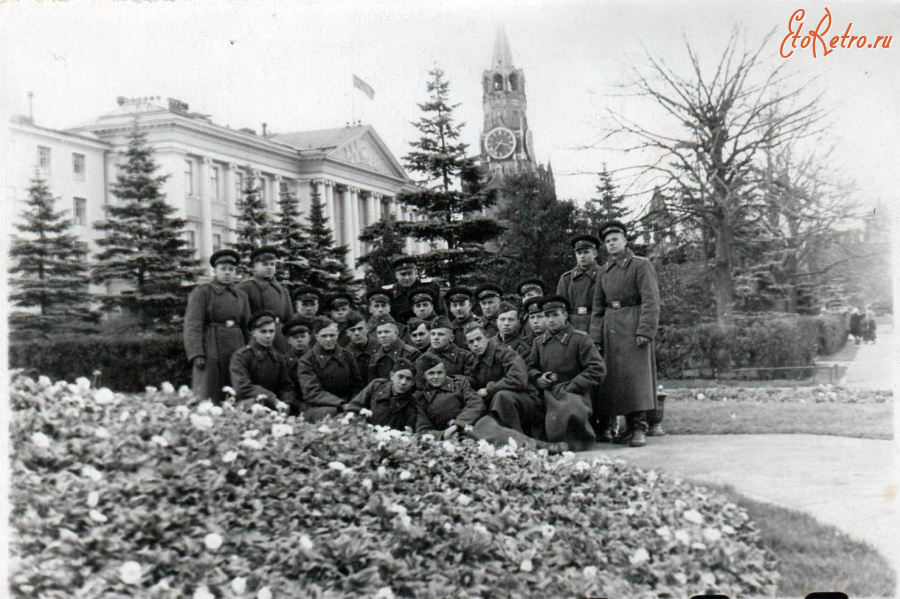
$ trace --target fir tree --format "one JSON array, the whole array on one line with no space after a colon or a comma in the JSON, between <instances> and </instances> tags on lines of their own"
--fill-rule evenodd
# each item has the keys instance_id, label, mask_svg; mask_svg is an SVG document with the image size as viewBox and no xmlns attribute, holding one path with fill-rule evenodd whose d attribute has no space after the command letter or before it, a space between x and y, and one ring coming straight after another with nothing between
<instances>
[{"instance_id":1,"label":"fir tree","mask_svg":"<svg viewBox=\"0 0 900 599\"><path fill-rule=\"evenodd\" d=\"M234 231L238 240L231 246L241 255L243 266L249 264L249 257L253 249L272 243L276 236L276 226L272 221L267 207L261 196L256 177L247 176L241 196L236 203L237 214L234 215L237 221L237 227ZM248 165L247 170L251 172Z\"/></svg>"},{"instance_id":2,"label":"fir tree","mask_svg":"<svg viewBox=\"0 0 900 599\"><path fill-rule=\"evenodd\" d=\"M130 288L125 294L103 297L104 307L123 307L132 311L145 326L152 324L172 325L172 319L181 316L186 299L183 284L194 280L197 274L197 261L193 259L194 251L183 237L186 220L172 216L177 210L165 202L161 188L169 175L157 175L158 166L154 161L152 149L146 143L146 136L139 131L135 122L125 159L110 190L118 202L105 206L107 219L94 224L95 229L106 234L96 242L102 249L97 256L92 275L96 284L107 284L117 280L123 282Z\"/></svg>"},{"instance_id":3,"label":"fir tree","mask_svg":"<svg viewBox=\"0 0 900 599\"><path fill-rule=\"evenodd\" d=\"M596 187L596 193L599 197L591 198L578 212L575 233L583 233L598 235L600 227L606 222L612 220L618 220L627 224L627 218L631 212L625 205L623 196L619 194L605 163L599 175L600 182Z\"/></svg>"},{"instance_id":4,"label":"fir tree","mask_svg":"<svg viewBox=\"0 0 900 599\"><path fill-rule=\"evenodd\" d=\"M12 289L9 299L13 305L31 311L13 311L9 323L16 332L40 333L82 331L90 328L89 268L86 262L88 247L71 232L72 220L64 217L64 212L54 212L55 199L51 194L46 181L37 176L32 180L25 209L22 214L23 222L15 226L24 236L13 241L9 254L14 263L10 268Z\"/></svg>"},{"instance_id":5,"label":"fir tree","mask_svg":"<svg viewBox=\"0 0 900 599\"><path fill-rule=\"evenodd\" d=\"M386 217L364 228L360 235L360 240L368 244L369 252L357 259L357 267L368 266L367 289L377 288L393 282L393 269L391 265L391 258L404 252L405 246L405 241L398 231L396 218L390 213Z\"/></svg>"},{"instance_id":6,"label":"fir tree","mask_svg":"<svg viewBox=\"0 0 900 599\"><path fill-rule=\"evenodd\" d=\"M313 185L311 195L311 203L307 226L305 232L310 244L309 252L306 257L308 262L307 284L317 288L324 293L329 293L348 290L353 278L345 263L346 255L349 248L345 246L335 246L332 231L329 225L317 187Z\"/></svg>"},{"instance_id":7,"label":"fir tree","mask_svg":"<svg viewBox=\"0 0 900 599\"><path fill-rule=\"evenodd\" d=\"M423 176L420 189L415 192L399 194L397 201L415 207L426 218L422 221L397 223L400 232L417 240L428 242L433 249L419 257L424 271L431 276L446 279L452 286L480 279L496 258L483 245L499 237L504 227L494 219L483 215L485 210L497 203L496 192L483 189L480 182L481 173L474 161L466 156L467 145L458 141L462 125L454 124L453 110L458 106L449 103L449 84L440 68L433 68L427 87L430 98L419 106L424 114L414 125L423 133L420 139L411 143L414 150L404 157L408 169Z\"/></svg>"},{"instance_id":8,"label":"fir tree","mask_svg":"<svg viewBox=\"0 0 900 599\"><path fill-rule=\"evenodd\" d=\"M282 188L279 200L279 212L276 228L278 241L278 246L282 253L282 263L283 269L281 282L288 290L292 299L296 300L295 294L297 289L305 284L309 279L310 266L307 257L312 252L312 244L305 231L301 220L302 214L299 209L296 197L286 188Z\"/></svg>"}]
</instances>

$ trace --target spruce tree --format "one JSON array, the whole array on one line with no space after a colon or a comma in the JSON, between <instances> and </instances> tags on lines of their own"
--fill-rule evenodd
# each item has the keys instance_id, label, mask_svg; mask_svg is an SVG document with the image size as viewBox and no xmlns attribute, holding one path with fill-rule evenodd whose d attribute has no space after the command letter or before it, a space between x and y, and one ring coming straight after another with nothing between
<instances>
[{"instance_id":1,"label":"spruce tree","mask_svg":"<svg viewBox=\"0 0 900 599\"><path fill-rule=\"evenodd\" d=\"M153 150L146 143L146 136L139 131L135 121L125 158L109 191L118 201L105 207L106 219L94 224L95 229L106 234L96 241L101 249L92 272L93 281L98 284L107 284L116 281L124 282L130 288L122 295L110 295L103 298L104 307L123 307L133 312L144 326L155 325L166 327L183 314L186 296L183 284L195 280L198 270L197 261L193 259L194 251L184 238L185 219L175 217L176 208L166 203L161 189L169 175L157 175L158 166L153 157Z\"/></svg>"},{"instance_id":2,"label":"spruce tree","mask_svg":"<svg viewBox=\"0 0 900 599\"><path fill-rule=\"evenodd\" d=\"M307 284L317 288L324 293L343 292L348 290L353 277L345 263L346 255L349 249L347 246L335 246L332 231L328 224L320 194L314 185L311 194L311 204L305 232L310 244L309 252L306 257L308 262Z\"/></svg>"},{"instance_id":3,"label":"spruce tree","mask_svg":"<svg viewBox=\"0 0 900 599\"><path fill-rule=\"evenodd\" d=\"M497 203L497 192L485 190L481 184L481 173L474 161L466 156L467 144L458 141L462 125L454 124L453 110L459 105L449 104L449 83L440 67L429 71L431 78L427 85L430 98L419 106L424 114L414 125L422 132L422 138L411 143L414 149L404 158L408 170L422 175L419 191L400 194L397 201L417 208L426 218L418 222L398 222L400 233L431 244L433 249L419 257L423 270L429 275L447 280L451 286L481 280L496 257L483 245L494 240L503 232L503 226L494 219L483 215L484 211Z\"/></svg>"},{"instance_id":4,"label":"spruce tree","mask_svg":"<svg viewBox=\"0 0 900 599\"><path fill-rule=\"evenodd\" d=\"M286 188L282 188L279 200L279 212L276 227L278 246L282 253L282 273L281 282L288 290L292 299L296 300L296 290L306 284L309 279L310 266L307 257L311 252L312 244L306 233L301 219L302 215L298 207L297 198Z\"/></svg>"},{"instance_id":5,"label":"spruce tree","mask_svg":"<svg viewBox=\"0 0 900 599\"><path fill-rule=\"evenodd\" d=\"M273 222L268 209L261 196L256 176L246 176L244 187L235 207L237 211L235 215L237 226L235 230L237 240L232 246L241 256L244 268L249 264L250 254L253 249L272 243L276 237L276 226ZM250 166L246 168L250 173Z\"/></svg>"},{"instance_id":6,"label":"spruce tree","mask_svg":"<svg viewBox=\"0 0 900 599\"><path fill-rule=\"evenodd\" d=\"M405 241L398 231L396 218L389 213L386 217L364 228L360 235L359 239L369 245L369 252L357 259L357 267L368 266L367 281L367 288L372 289L391 283L394 279L393 269L391 265L391 259L405 250Z\"/></svg>"},{"instance_id":7,"label":"spruce tree","mask_svg":"<svg viewBox=\"0 0 900 599\"><path fill-rule=\"evenodd\" d=\"M91 328L90 320L89 268L86 262L89 247L71 232L73 220L64 218L64 212L54 212L55 201L45 180L36 175L31 184L23 213L23 221L15 226L23 235L12 242L10 253L13 264L10 268L12 289L9 298L14 307L31 309L27 311L13 311L10 316L10 324L14 331L22 333L41 333L83 331Z\"/></svg>"},{"instance_id":8,"label":"spruce tree","mask_svg":"<svg viewBox=\"0 0 900 599\"><path fill-rule=\"evenodd\" d=\"M605 163L599 175L600 182L596 187L597 197L591 198L578 212L575 233L583 233L598 235L600 227L607 221L614 220L625 222L631 212L625 205L624 197L618 193L614 183Z\"/></svg>"}]
</instances>

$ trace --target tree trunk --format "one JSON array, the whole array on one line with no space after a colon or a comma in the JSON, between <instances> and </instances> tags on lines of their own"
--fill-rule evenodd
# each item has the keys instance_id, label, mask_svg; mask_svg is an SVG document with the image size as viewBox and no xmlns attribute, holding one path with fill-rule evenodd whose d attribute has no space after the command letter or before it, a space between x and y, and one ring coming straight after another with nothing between
<instances>
[{"instance_id":1,"label":"tree trunk","mask_svg":"<svg viewBox=\"0 0 900 599\"><path fill-rule=\"evenodd\" d=\"M734 283L732 273L732 257L733 227L728 210L720 206L716 212L714 281L717 321L720 326L733 325L734 321L733 307L734 303Z\"/></svg>"}]
</instances>

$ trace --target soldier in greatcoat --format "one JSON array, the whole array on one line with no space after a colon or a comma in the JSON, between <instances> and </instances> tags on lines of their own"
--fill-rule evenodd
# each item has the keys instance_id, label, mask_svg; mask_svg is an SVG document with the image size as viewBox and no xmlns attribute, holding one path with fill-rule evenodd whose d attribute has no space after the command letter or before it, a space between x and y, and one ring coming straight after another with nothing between
<instances>
[{"instance_id":1,"label":"soldier in greatcoat","mask_svg":"<svg viewBox=\"0 0 900 599\"><path fill-rule=\"evenodd\" d=\"M445 375L450 376L462 375L468 377L472 374L475 359L472 353L465 349L461 348L455 344L451 324L447 316L441 316L434 320L430 328L430 345L426 352L436 356L445 364ZM417 370L420 364L416 362Z\"/></svg>"},{"instance_id":2,"label":"soldier in greatcoat","mask_svg":"<svg viewBox=\"0 0 900 599\"><path fill-rule=\"evenodd\" d=\"M198 285L189 295L183 326L184 344L188 360L192 367L192 391L199 398L221 402L224 398L223 387L231 385L230 372L230 362L232 354L245 345L248 321L251 314L247 296L234 283L240 258L239 253L231 249L223 249L211 254L210 263L214 270L214 279L208 283Z\"/></svg>"},{"instance_id":3,"label":"soldier in greatcoat","mask_svg":"<svg viewBox=\"0 0 900 599\"><path fill-rule=\"evenodd\" d=\"M391 296L391 316L401 325L405 325L414 314L409 294L414 288L424 286L430 287L435 293L436 300L433 311L438 314L444 314L445 312L438 284L434 281L420 279L417 268L415 257L403 255L394 258L391 263L396 279L396 283L383 287L389 291Z\"/></svg>"},{"instance_id":4,"label":"soldier in greatcoat","mask_svg":"<svg viewBox=\"0 0 900 599\"><path fill-rule=\"evenodd\" d=\"M412 316L405 327L409 331L406 336L399 335L402 340L410 346L414 347L422 353L428 351L430 347L430 332L428 323L418 317Z\"/></svg>"},{"instance_id":5,"label":"soldier in greatcoat","mask_svg":"<svg viewBox=\"0 0 900 599\"><path fill-rule=\"evenodd\" d=\"M347 315L346 322L346 334L348 335L349 341L345 347L353 356L359 369L360 374L365 378L368 373L368 367L372 357L378 349L379 345L375 337L368 334L368 324L364 316L358 312L352 311Z\"/></svg>"},{"instance_id":6,"label":"soldier in greatcoat","mask_svg":"<svg viewBox=\"0 0 900 599\"><path fill-rule=\"evenodd\" d=\"M470 289L465 287L454 287L447 291L446 297L449 307L449 312L453 316L451 323L453 328L454 340L455 344L462 348L466 348L466 342L464 330L465 325L479 319L472 312L472 300L474 296L474 292Z\"/></svg>"},{"instance_id":7,"label":"soldier in greatcoat","mask_svg":"<svg viewBox=\"0 0 900 599\"><path fill-rule=\"evenodd\" d=\"M286 356L274 350L273 345L276 329L276 314L268 310L262 310L251 315L248 325L251 338L250 343L233 354L230 365L231 378L236 392L237 406L248 407L258 402L271 409L276 409L278 400L288 405L290 415L299 415L301 406L296 397L290 375Z\"/></svg>"},{"instance_id":8,"label":"soldier in greatcoat","mask_svg":"<svg viewBox=\"0 0 900 599\"><path fill-rule=\"evenodd\" d=\"M368 380L373 380L377 378L389 378L394 362L401 357L413 363L419 357L420 353L417 349L403 342L398 335L398 325L390 315L377 319L376 328L376 334L380 346L370 360L368 376Z\"/></svg>"},{"instance_id":9,"label":"soldier in greatcoat","mask_svg":"<svg viewBox=\"0 0 900 599\"><path fill-rule=\"evenodd\" d=\"M415 387L415 366L406 358L398 358L392 362L388 378L375 378L344 407L344 411L357 412L364 408L371 412L367 420L374 425L388 426L394 429L401 430L408 428L414 431L416 424L416 411L414 391Z\"/></svg>"},{"instance_id":10,"label":"soldier in greatcoat","mask_svg":"<svg viewBox=\"0 0 900 599\"><path fill-rule=\"evenodd\" d=\"M280 251L275 246L263 246L253 249L250 256L252 273L252 277L240 283L239 287L248 297L251 313L261 310L272 310L276 315L276 336L273 347L278 351L287 354L289 349L282 333L282 325L293 317L294 311L289 292L276 280L277 260Z\"/></svg>"},{"instance_id":11,"label":"soldier in greatcoat","mask_svg":"<svg viewBox=\"0 0 900 599\"><path fill-rule=\"evenodd\" d=\"M478 302L482 313L480 319L485 328L485 331L489 337L495 337L498 333L498 329L496 323L497 314L502 300L503 290L500 286L491 283L483 284L476 288L475 292L475 296Z\"/></svg>"},{"instance_id":12,"label":"soldier in greatcoat","mask_svg":"<svg viewBox=\"0 0 900 599\"><path fill-rule=\"evenodd\" d=\"M290 353L286 356L291 380L294 386L295 397L302 402L302 392L297 374L297 366L301 357L311 348L312 342L313 320L299 315L293 318L283 325L282 331L290 349Z\"/></svg>"},{"instance_id":13,"label":"soldier in greatcoat","mask_svg":"<svg viewBox=\"0 0 900 599\"><path fill-rule=\"evenodd\" d=\"M428 353L419 358L416 364L418 377L426 383L416 394L417 418L416 433L431 433L437 438L446 439L457 436L459 432L472 425L485 413L485 400L473 390L467 377L449 375L444 362L436 354Z\"/></svg>"},{"instance_id":14,"label":"soldier in greatcoat","mask_svg":"<svg viewBox=\"0 0 900 599\"><path fill-rule=\"evenodd\" d=\"M498 311L497 320L498 334L496 338L501 345L512 349L518 353L523 359L527 358L530 353L532 344L531 340L526 340L522 338L521 326L519 316L519 309L515 306L508 302L502 302Z\"/></svg>"},{"instance_id":15,"label":"soldier in greatcoat","mask_svg":"<svg viewBox=\"0 0 900 599\"><path fill-rule=\"evenodd\" d=\"M562 275L559 280L556 293L566 298L570 304L572 309L569 315L570 323L573 328L587 333L590 327L592 303L595 289L601 270L596 261L601 241L593 235L579 235L570 240L575 252L576 266Z\"/></svg>"},{"instance_id":16,"label":"soldier in greatcoat","mask_svg":"<svg viewBox=\"0 0 900 599\"><path fill-rule=\"evenodd\" d=\"M607 375L600 387L595 409L607 416L626 415L626 429L612 441L619 443L628 443L635 447L645 445L648 428L646 411L657 409L657 380L654 341L659 323L659 295L656 272L648 259L634 255L626 246L627 229L621 222L612 221L603 225L600 233L610 257L602 270L602 275L595 289L590 330L591 337L601 348L607 368Z\"/></svg>"},{"instance_id":17,"label":"soldier in greatcoat","mask_svg":"<svg viewBox=\"0 0 900 599\"><path fill-rule=\"evenodd\" d=\"M358 369L356 361L348 350L338 345L338 325L328 317L318 316L314 322L315 344L298 362L298 378L302 389L305 406L303 414L307 420L314 421L338 414L347 403L363 386L363 378Z\"/></svg>"}]
</instances>

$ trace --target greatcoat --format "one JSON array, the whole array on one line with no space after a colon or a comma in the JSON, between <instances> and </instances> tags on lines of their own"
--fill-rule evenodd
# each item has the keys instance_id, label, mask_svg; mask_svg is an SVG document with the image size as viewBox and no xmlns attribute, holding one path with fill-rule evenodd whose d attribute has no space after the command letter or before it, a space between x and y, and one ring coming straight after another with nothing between
<instances>
[{"instance_id":1,"label":"greatcoat","mask_svg":"<svg viewBox=\"0 0 900 599\"><path fill-rule=\"evenodd\" d=\"M363 386L363 379L358 369L356 360L348 350L339 346L329 353L317 343L300 359L297 368L298 376L305 404L304 415L307 420L314 421L319 420L329 415L336 415L343 407Z\"/></svg>"},{"instance_id":2,"label":"greatcoat","mask_svg":"<svg viewBox=\"0 0 900 599\"><path fill-rule=\"evenodd\" d=\"M461 428L475 423L485 412L485 400L477 395L466 377L455 376L446 378L441 387L436 388L428 385L416 393L417 420L415 429L417 433L430 432L439 436L445 429L454 424Z\"/></svg>"},{"instance_id":3,"label":"greatcoat","mask_svg":"<svg viewBox=\"0 0 900 599\"><path fill-rule=\"evenodd\" d=\"M232 354L246 344L250 308L246 294L234 285L225 285L215 280L208 283L198 285L189 295L183 326L184 344L188 361L192 363L195 357L205 357L205 365L203 369L193 366L192 375L192 390L198 398L220 402L224 399L223 386L231 386L230 365Z\"/></svg>"},{"instance_id":4,"label":"greatcoat","mask_svg":"<svg viewBox=\"0 0 900 599\"><path fill-rule=\"evenodd\" d=\"M416 411L413 387L402 395L396 395L393 391L393 385L391 380L386 378L377 378L369 383L363 390L358 393L346 407L345 410L358 412L362 408L369 409L372 413L368 420L373 425L389 426L394 429L401 430L407 427L415 431L416 423Z\"/></svg>"},{"instance_id":5,"label":"greatcoat","mask_svg":"<svg viewBox=\"0 0 900 599\"><path fill-rule=\"evenodd\" d=\"M276 334L273 346L276 350L284 354L288 354L289 347L281 331L282 325L290 320L294 315L293 305L288 290L274 279L264 280L254 276L247 280L241 282L237 287L247 294L251 313L264 309L274 311L278 320L276 326Z\"/></svg>"},{"instance_id":6,"label":"greatcoat","mask_svg":"<svg viewBox=\"0 0 900 599\"><path fill-rule=\"evenodd\" d=\"M591 338L600 345L607 369L607 375L599 388L597 408L605 415L618 415L657 409L657 378L654 343L659 321L659 295L656 272L649 260L635 255L627 249L615 257L611 256L605 265L594 295L590 329ZM638 334L651 341L640 348L635 341Z\"/></svg>"},{"instance_id":7,"label":"greatcoat","mask_svg":"<svg viewBox=\"0 0 900 599\"><path fill-rule=\"evenodd\" d=\"M277 399L289 405L291 415L299 415L301 406L295 395L293 383L290 376L288 358L271 347L267 348L253 341L233 354L230 367L231 376L238 401L245 400L248 405L258 402L274 410ZM262 395L265 399L258 399Z\"/></svg>"},{"instance_id":8,"label":"greatcoat","mask_svg":"<svg viewBox=\"0 0 900 599\"><path fill-rule=\"evenodd\" d=\"M591 319L591 310L596 284L601 274L601 267L595 263L585 270L578 266L562 274L558 283L556 294L569 299L572 309L569 315L569 321L573 328L588 333Z\"/></svg>"},{"instance_id":9,"label":"greatcoat","mask_svg":"<svg viewBox=\"0 0 900 599\"><path fill-rule=\"evenodd\" d=\"M369 364L368 380L372 381L377 378L389 378L396 358L404 358L414 363L421 354L417 349L412 346L406 344L398 338L386 351L382 346L378 348L371 358Z\"/></svg>"}]
</instances>

